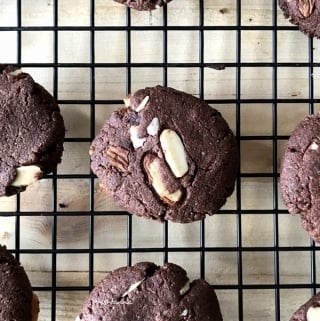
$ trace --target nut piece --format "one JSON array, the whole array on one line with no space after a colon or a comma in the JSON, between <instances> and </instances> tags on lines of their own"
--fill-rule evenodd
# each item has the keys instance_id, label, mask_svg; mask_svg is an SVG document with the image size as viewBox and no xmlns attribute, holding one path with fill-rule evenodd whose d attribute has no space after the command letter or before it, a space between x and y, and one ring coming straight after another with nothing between
<instances>
[{"instance_id":1,"label":"nut piece","mask_svg":"<svg viewBox=\"0 0 320 321\"><path fill-rule=\"evenodd\" d=\"M156 136L159 130L159 119L155 117L156 118L153 118L151 122L148 126L147 129L147 133L152 136Z\"/></svg>"},{"instance_id":2,"label":"nut piece","mask_svg":"<svg viewBox=\"0 0 320 321\"><path fill-rule=\"evenodd\" d=\"M140 146L144 146L143 145L146 140L146 138L139 138L138 135L138 126L131 126L130 129L130 138L134 148L136 149L142 147Z\"/></svg>"},{"instance_id":3,"label":"nut piece","mask_svg":"<svg viewBox=\"0 0 320 321\"><path fill-rule=\"evenodd\" d=\"M188 292L190 288L190 281L188 280L185 285L181 288L179 292L181 296L182 296Z\"/></svg>"},{"instance_id":4,"label":"nut piece","mask_svg":"<svg viewBox=\"0 0 320 321\"><path fill-rule=\"evenodd\" d=\"M30 165L26 166L22 166L17 168L16 171L16 176L14 180L11 184L11 186L19 187L20 186L27 186L35 182L42 177L43 173L39 167L35 165Z\"/></svg>"},{"instance_id":5,"label":"nut piece","mask_svg":"<svg viewBox=\"0 0 320 321\"><path fill-rule=\"evenodd\" d=\"M188 310L186 309L184 309L180 315L182 317L186 317L188 314Z\"/></svg>"},{"instance_id":6,"label":"nut piece","mask_svg":"<svg viewBox=\"0 0 320 321\"><path fill-rule=\"evenodd\" d=\"M40 311L39 306L39 300L36 294L34 293L33 292L32 303L32 321L37 321L38 319L38 315Z\"/></svg>"},{"instance_id":7,"label":"nut piece","mask_svg":"<svg viewBox=\"0 0 320 321\"><path fill-rule=\"evenodd\" d=\"M130 96L126 96L128 97L123 98L124 103L127 108L131 106L131 103Z\"/></svg>"},{"instance_id":8,"label":"nut piece","mask_svg":"<svg viewBox=\"0 0 320 321\"><path fill-rule=\"evenodd\" d=\"M313 150L318 150L319 146L317 143L313 142L309 145L308 149Z\"/></svg>"},{"instance_id":9,"label":"nut piece","mask_svg":"<svg viewBox=\"0 0 320 321\"><path fill-rule=\"evenodd\" d=\"M307 321L319 321L320 319L320 307L314 307L312 306L308 309L307 314Z\"/></svg>"},{"instance_id":10,"label":"nut piece","mask_svg":"<svg viewBox=\"0 0 320 321\"><path fill-rule=\"evenodd\" d=\"M17 76L23 73L24 72L20 69L17 69L8 73L10 74L8 75Z\"/></svg>"},{"instance_id":11,"label":"nut piece","mask_svg":"<svg viewBox=\"0 0 320 321\"><path fill-rule=\"evenodd\" d=\"M78 315L75 320L76 321L81 321L80 317Z\"/></svg>"},{"instance_id":12,"label":"nut piece","mask_svg":"<svg viewBox=\"0 0 320 321\"><path fill-rule=\"evenodd\" d=\"M165 156L165 158L174 175L179 178L185 175L188 171L188 166L185 149L183 143L181 139L176 132L170 129L166 129L161 132L160 138L160 143Z\"/></svg>"},{"instance_id":13,"label":"nut piece","mask_svg":"<svg viewBox=\"0 0 320 321\"><path fill-rule=\"evenodd\" d=\"M306 18L310 16L313 12L315 8L315 6L316 0L298 0L297 3L298 8L302 15Z\"/></svg>"},{"instance_id":14,"label":"nut piece","mask_svg":"<svg viewBox=\"0 0 320 321\"><path fill-rule=\"evenodd\" d=\"M145 280L146 279L142 279L142 280L135 283L131 285L127 291L122 295L122 298L126 296L131 292L141 285Z\"/></svg>"},{"instance_id":15,"label":"nut piece","mask_svg":"<svg viewBox=\"0 0 320 321\"><path fill-rule=\"evenodd\" d=\"M125 149L119 146L111 146L105 151L104 155L108 160L111 166L115 167L123 172L128 172L128 166L129 164L128 160L128 156L129 152Z\"/></svg>"},{"instance_id":16,"label":"nut piece","mask_svg":"<svg viewBox=\"0 0 320 321\"><path fill-rule=\"evenodd\" d=\"M170 205L173 205L181 199L182 195L182 191L179 189L171 193L169 191L165 180L162 174L163 172L163 165L160 159L155 156L147 155L144 159L144 167L147 173L153 187L156 192L160 197L163 201Z\"/></svg>"},{"instance_id":17,"label":"nut piece","mask_svg":"<svg viewBox=\"0 0 320 321\"><path fill-rule=\"evenodd\" d=\"M136 112L140 112L141 111L145 108L147 103L148 103L150 97L148 96L146 96L138 106L135 110Z\"/></svg>"}]
</instances>

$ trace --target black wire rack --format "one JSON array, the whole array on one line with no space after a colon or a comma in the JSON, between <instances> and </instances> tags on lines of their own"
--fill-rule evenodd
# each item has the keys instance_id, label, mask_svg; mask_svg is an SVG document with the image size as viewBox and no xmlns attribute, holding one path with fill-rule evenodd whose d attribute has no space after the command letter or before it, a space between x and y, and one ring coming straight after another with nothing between
<instances>
[{"instance_id":1,"label":"black wire rack","mask_svg":"<svg viewBox=\"0 0 320 321\"><path fill-rule=\"evenodd\" d=\"M97 262L97 254L101 257L119 253L125 257L124 264L131 265L137 261L136 254L142 260L156 254L160 262L173 261L175 256L185 255L190 264L196 264L195 275L206 279L214 267L215 257L233 257L230 264L233 275L232 281L227 280L222 272L222 280L218 278L212 282L222 305L222 311L226 320L285 320L317 290L317 252L319 248L305 236L305 242L299 243L292 242L282 243L281 237L288 213L281 204L278 185L281 148L289 133L279 130L279 106L290 105L289 112L294 114L303 105L305 114L316 112L318 103L315 76L319 63L315 62L314 52L317 42L300 34L296 27L285 23L278 24L280 15L276 0L270 0L270 20L268 24L252 24L243 20L244 12L252 1L238 0L222 2L220 14L228 13L228 2L236 8L233 24L213 25L206 23L206 7L214 0L196 0L197 23L178 25L170 23L169 15L174 3L182 0L175 0L161 9L160 22L156 25L133 23L132 17L141 14L125 8L125 21L116 25L96 24L97 4L100 0L76 1L34 1L41 6L45 2L51 12L52 24L42 25L24 24L24 8L32 0L0 0L1 11L12 15L13 24L0 23L0 35L10 32L17 38L13 57L3 62L20 65L25 70L48 70L52 78L52 93L65 112L73 107L75 119L78 111L85 105L88 119L87 134L66 137L65 142L68 146L89 145L97 131L97 106L105 106L105 111L111 106L121 106L123 97L101 98L97 96L97 73L104 69L118 73L124 72L124 82L118 86L125 86L124 92L129 93L135 88L133 73L138 69L144 76L151 70L160 72L162 86L171 85L172 70L191 68L198 73L198 82L195 94L220 110L223 115L227 108L232 108L233 121L243 164L246 156L244 145L251 142L269 144L268 155L271 165L268 171L248 171L241 165L233 197L234 206L222 208L216 215L220 222L230 219L230 239L234 239L234 243L222 244L213 242L211 218L191 225L198 231L198 241L194 244L173 241L172 223L161 224L161 245L140 244L136 247L135 236L136 221L142 220L118 210L97 210L97 180L88 167L76 173L54 173L45 177L49 187L44 197L50 199L49 206L46 210L31 210L21 205L23 194L16 196L10 212L0 202L0 207L3 229L14 219L14 237L7 245L23 264L27 259L44 260L51 262L45 281L32 282L34 289L40 296L41 304L47 311L47 320L64 319L63 315L68 309L70 300L63 304L63 295L79 293L83 299L96 283L96 271L107 272ZM86 32L88 39L88 62L63 62L59 58L61 46L60 38L62 32ZM197 32L198 43L197 62L172 62L169 39L172 32ZM97 61L97 32L122 32L125 36L125 61ZM40 62L23 60L26 44L23 38L29 32L49 32L52 37L52 60ZM160 62L136 62L132 57L135 34L146 31L156 34L161 45ZM213 62L207 58L206 51L213 46L205 36L210 32L232 32L235 49L234 61ZM67 72L85 68L88 72L88 98L82 99L59 95L60 81L63 70ZM284 97L278 92L281 68L290 68L307 72L307 93L304 97ZM249 31L270 34L270 61L247 61L243 59L243 44ZM206 96L206 73L210 71L232 70L234 74L234 87L230 88L235 96L218 99ZM78 217L82 217L87 223L86 233L87 239L86 245L74 246L59 246L59 236L60 218L66 218L70 224ZM269 133L243 134L243 122L244 106L257 106L270 109L270 120ZM268 80L271 94L268 98L260 97L250 98L243 94L246 85L244 75L248 67L269 72L271 76ZM307 42L305 61L278 59L279 33L292 33ZM61 199L61 186L70 180L75 187L81 181L86 181L88 190L88 205L85 209L71 211ZM124 225L121 236L124 241L123 246L112 246L113 231L110 231L110 243L103 245L96 243L96 226L100 224L100 218L116 218L121 217ZM74 255L82 257L87 263L86 282L61 282L58 277L60 261L68 257L72 259ZM24 240L28 231L24 223L31 218L47 218L50 228L47 246L31 247ZM268 181L272 187L267 197L271 200L268 206L249 208L245 199L256 196L243 192L245 182L251 180ZM247 243L247 217L254 217L272 226L269 244ZM61 4L77 7L86 2L84 11L88 11L88 23L84 25L65 25L59 21ZM256 280L248 282L249 265L257 261L264 266L266 257L271 258L271 278L261 281L258 268ZM307 278L288 279L281 274L306 257L305 271L295 271L307 274ZM292 302L286 298L291 298L290 293L301 293L301 297ZM27 267L31 280L36 279L37 271ZM33 192L30 197L37 201L40 194ZM35 43L40 52L42 43ZM69 275L78 271L74 266ZM75 305L80 306L81 300L77 299ZM284 260L283 256L289 256L292 260ZM6 47L2 43L0 53ZM40 321L45 319L40 313ZM189 0L184 0L186 7Z\"/></svg>"}]
</instances>

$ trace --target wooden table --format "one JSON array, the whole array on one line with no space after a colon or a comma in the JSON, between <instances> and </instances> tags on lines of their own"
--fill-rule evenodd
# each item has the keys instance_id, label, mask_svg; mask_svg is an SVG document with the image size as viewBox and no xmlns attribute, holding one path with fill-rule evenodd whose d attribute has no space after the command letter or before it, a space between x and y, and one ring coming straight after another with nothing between
<instances>
[{"instance_id":1,"label":"wooden table","mask_svg":"<svg viewBox=\"0 0 320 321\"><path fill-rule=\"evenodd\" d=\"M119 101L126 95L126 76L127 36L125 28L127 9L109 0L95 0L95 48L90 48L90 0L58 1L58 20L59 30L56 44L53 30L55 5L53 0L22 0L21 21L23 28L20 34L16 32L17 21L16 0L0 0L0 62L15 64L20 57L26 71L58 98L67 128L67 138L63 160L58 169L56 205L52 194L53 180L49 177L31 186L20 197L20 220L13 216L0 216L0 242L13 250L19 245L21 252L19 258L24 266L41 301L40 321L52 320L52 304L56 299L55 320L63 321L73 320L79 311L91 278L94 285L110 270L127 264L127 216L116 215L120 210L100 188L97 182L85 177L90 174L89 144L93 134L99 130L105 118L114 110L122 106ZM235 0L204 0L204 56L204 98L211 101L213 107L221 111L233 130L241 135L241 191L232 195L223 209L229 213L209 217L205 223L205 245L212 250L205 252L205 278L216 287L225 321L238 321L239 302L243 304L243 320L275 320L275 293L279 296L281 320L288 320L295 310L312 295L307 286L299 288L299 284L310 284L310 262L318 259L311 250L303 251L301 247L309 247L310 241L300 226L298 217L293 218L285 214L271 214L274 207L274 187L273 170L279 171L285 140L295 126L308 112L309 104L298 99L309 99L308 66L296 67L290 63L308 63L308 38L297 30L284 28L277 31L277 98L272 85L275 76L273 44L275 34L272 30L272 0L243 0L241 8L242 33L236 31L237 9ZM162 33L163 9L151 12L131 12L131 25L152 29L134 28L131 32L131 62L137 65L131 69L131 90L163 83L163 36L167 36L168 45L167 56L169 66L166 74L168 85L199 96L199 30L199 0L174 0L167 7L168 33ZM173 250L169 252L168 259L185 267L192 279L200 276L201 245L201 224L197 222L189 225L168 224L168 245ZM163 225L132 216L132 263L148 259L163 264L163 252L159 250L143 252L138 248L162 249L165 230ZM242 272L243 291L238 292L239 253L237 249L237 224L241 224ZM0 212L15 214L17 197L0 198ZM241 106L237 109L237 61L246 64L241 69ZM90 191L94 194L94 211L112 211L115 215L87 215L90 208ZM90 62L98 63L95 69L95 94L90 96ZM316 67L313 72L314 98L319 98L319 72ZM93 271L89 273L90 232L94 235ZM90 128L90 98L96 99L94 129ZM290 26L278 8L276 17L278 26ZM319 40L314 40L312 45L315 62L319 62ZM57 58L57 67L58 82L54 82L54 69L50 66ZM242 216L237 216L237 194L241 203ZM241 54L237 60L237 39L241 40ZM284 285L278 293L272 286L277 282ZM71 217L63 214L77 211L83 214ZM280 197L276 210L285 210ZM215 64L226 64L226 68L217 71ZM139 63L150 63L150 67L139 69ZM274 270L275 259L279 270L279 281ZM277 116L277 128L273 128L275 111ZM16 45L21 35L21 53ZM274 252L275 241L282 251ZM86 178L70 178L70 175L82 175ZM272 105L274 97L279 99L277 106ZM195 249L189 253L182 250L186 247ZM55 45L58 45L57 57L53 54ZM95 51L94 62L90 54L90 49ZM264 251L255 251L255 247L265 247ZM285 289L287 284L295 285L293 289ZM314 111L319 111L319 104L314 104ZM75 32L70 26L81 26ZM186 67L174 66L184 62ZM58 215L50 215L54 208ZM105 104L110 100L120 103ZM275 135L279 135L278 140L271 140ZM275 162L272 155L277 151ZM112 247L121 251L111 251Z\"/></svg>"}]
</instances>

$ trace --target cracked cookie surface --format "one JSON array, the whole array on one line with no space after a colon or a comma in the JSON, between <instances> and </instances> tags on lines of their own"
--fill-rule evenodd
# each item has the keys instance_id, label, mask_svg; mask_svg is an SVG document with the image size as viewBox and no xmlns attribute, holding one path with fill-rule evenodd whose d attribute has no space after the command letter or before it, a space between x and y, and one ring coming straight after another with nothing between
<instances>
[{"instance_id":1,"label":"cracked cookie surface","mask_svg":"<svg viewBox=\"0 0 320 321\"><path fill-rule=\"evenodd\" d=\"M63 142L65 131L63 120L58 105L50 94L41 86L34 81L29 74L21 72L14 67L0 65L0 127L1 145L0 168L0 196L8 196L23 191L30 184L37 180L43 175L55 170L58 162L60 162L63 149Z\"/></svg>"},{"instance_id":2,"label":"cracked cookie surface","mask_svg":"<svg viewBox=\"0 0 320 321\"><path fill-rule=\"evenodd\" d=\"M280 183L283 201L291 214L300 214L302 226L316 242L320 242L320 196L319 192L320 172L320 114L308 116L298 125L291 135L287 143L285 153L283 158L282 167L280 178Z\"/></svg>"},{"instance_id":3,"label":"cracked cookie surface","mask_svg":"<svg viewBox=\"0 0 320 321\"><path fill-rule=\"evenodd\" d=\"M150 321L222 321L218 300L214 291L208 283L203 280L197 280L190 282L187 276L186 271L177 265L168 263L161 267L149 262L138 263L131 267L122 267L112 272L96 286L84 303L80 314L76 320L79 321L114 321L118 320L127 321L141 320Z\"/></svg>"},{"instance_id":4,"label":"cracked cookie surface","mask_svg":"<svg viewBox=\"0 0 320 321\"><path fill-rule=\"evenodd\" d=\"M239 159L236 140L228 125L219 112L197 98L190 95L174 89L159 86L140 90L125 99L127 107L112 113L93 142L90 149L92 170L98 177L101 183L111 194L120 206L137 215L160 221L168 220L184 223L202 219L207 215L212 215L226 202L226 198L233 192Z\"/></svg>"},{"instance_id":5,"label":"cracked cookie surface","mask_svg":"<svg viewBox=\"0 0 320 321\"><path fill-rule=\"evenodd\" d=\"M306 34L312 37L320 38L320 0L279 0L279 6L283 11L285 18L289 18L290 22L298 26L301 31Z\"/></svg>"},{"instance_id":6,"label":"cracked cookie surface","mask_svg":"<svg viewBox=\"0 0 320 321\"><path fill-rule=\"evenodd\" d=\"M167 3L168 3L172 0L113 0L115 1L125 5L129 7L140 11L151 10L156 9L161 7Z\"/></svg>"}]
</instances>

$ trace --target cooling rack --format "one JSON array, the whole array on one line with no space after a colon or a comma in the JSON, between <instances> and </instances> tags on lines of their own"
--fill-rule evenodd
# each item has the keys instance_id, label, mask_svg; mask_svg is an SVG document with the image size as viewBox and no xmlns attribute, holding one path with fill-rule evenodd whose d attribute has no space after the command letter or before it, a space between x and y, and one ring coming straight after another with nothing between
<instances>
[{"instance_id":1,"label":"cooling rack","mask_svg":"<svg viewBox=\"0 0 320 321\"><path fill-rule=\"evenodd\" d=\"M19 65L48 89L59 102L67 127L63 160L56 173L49 175L20 195L0 200L0 242L8 246L25 267L41 303L40 320L73 320L89 290L109 271L119 266L149 259L159 264L169 261L184 265L191 278L206 278L216 290L225 320L288 320L295 310L318 290L318 246L311 242L299 226L299 219L289 216L281 201L278 184L280 163L284 144L293 128L305 115L319 110L319 42L306 37L284 19L275 0L173 0L168 6L153 12L135 12L108 0L0 0L0 62ZM128 93L143 87L157 84L175 87L204 99L223 114L237 136L241 155L241 165L234 193L219 213L201 222L185 225L167 223L161 224L134 217L122 211L104 194L90 168L88 152L89 145L107 116L122 105L122 98Z\"/></svg>"}]
</instances>

